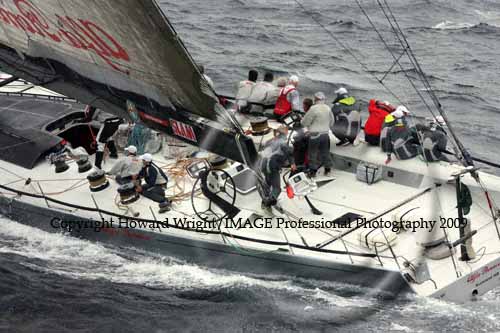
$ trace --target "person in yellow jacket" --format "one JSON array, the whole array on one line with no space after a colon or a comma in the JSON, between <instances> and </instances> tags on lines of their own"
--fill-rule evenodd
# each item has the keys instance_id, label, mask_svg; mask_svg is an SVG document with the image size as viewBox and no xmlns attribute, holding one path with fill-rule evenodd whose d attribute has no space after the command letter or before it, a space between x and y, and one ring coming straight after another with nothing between
<instances>
[{"instance_id":1,"label":"person in yellow jacket","mask_svg":"<svg viewBox=\"0 0 500 333\"><path fill-rule=\"evenodd\" d=\"M335 124L332 130L333 134L341 141L336 145L340 145L354 142L361 129L361 117L358 104L356 100L353 96L350 96L346 88L342 87L336 91L337 96L333 103L332 109L331 110L334 116Z\"/></svg>"}]
</instances>

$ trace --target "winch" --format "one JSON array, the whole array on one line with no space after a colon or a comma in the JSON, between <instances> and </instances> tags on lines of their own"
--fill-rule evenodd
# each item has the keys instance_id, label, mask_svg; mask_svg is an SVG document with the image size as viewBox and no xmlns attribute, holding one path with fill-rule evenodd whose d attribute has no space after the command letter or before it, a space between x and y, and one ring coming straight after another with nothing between
<instances>
[{"instance_id":1,"label":"winch","mask_svg":"<svg viewBox=\"0 0 500 333\"><path fill-rule=\"evenodd\" d=\"M250 122L252 135L257 136L266 135L271 129L268 124L268 118L266 117L254 117Z\"/></svg>"},{"instance_id":2,"label":"winch","mask_svg":"<svg viewBox=\"0 0 500 333\"><path fill-rule=\"evenodd\" d=\"M101 191L105 189L109 186L109 182L106 177L105 172L102 170L95 170L87 176L88 182L89 180L90 190L93 192L97 192Z\"/></svg>"},{"instance_id":3,"label":"winch","mask_svg":"<svg viewBox=\"0 0 500 333\"><path fill-rule=\"evenodd\" d=\"M55 156L52 160L52 162L55 166L55 172L58 173L62 173L68 170L69 169L69 165L66 162L66 155L63 154Z\"/></svg>"},{"instance_id":4,"label":"winch","mask_svg":"<svg viewBox=\"0 0 500 333\"><path fill-rule=\"evenodd\" d=\"M83 173L88 171L93 168L89 160L88 156L80 156L76 161L76 162L78 166L78 171L79 173Z\"/></svg>"},{"instance_id":5,"label":"winch","mask_svg":"<svg viewBox=\"0 0 500 333\"><path fill-rule=\"evenodd\" d=\"M120 203L124 205L127 205L136 202L139 198L139 194L137 193L135 184L132 182L130 182L119 186L117 190L120 196Z\"/></svg>"},{"instance_id":6,"label":"winch","mask_svg":"<svg viewBox=\"0 0 500 333\"><path fill-rule=\"evenodd\" d=\"M228 167L229 166L227 158L221 156L218 156L211 158L209 161L211 167L215 170L222 170Z\"/></svg>"}]
</instances>

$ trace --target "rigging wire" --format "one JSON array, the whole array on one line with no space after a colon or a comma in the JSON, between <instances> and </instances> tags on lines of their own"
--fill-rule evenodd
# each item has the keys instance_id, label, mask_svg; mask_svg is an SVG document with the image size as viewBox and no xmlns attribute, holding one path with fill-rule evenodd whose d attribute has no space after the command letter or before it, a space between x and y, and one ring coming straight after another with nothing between
<instances>
[{"instance_id":1,"label":"rigging wire","mask_svg":"<svg viewBox=\"0 0 500 333\"><path fill-rule=\"evenodd\" d=\"M401 63L400 60L404 54L408 54L408 45L406 48L403 44L403 51L399 57L399 58L395 55L379 30L364 8L359 0L355 0L358 6L372 27L379 37L385 47L394 60L394 63L390 70L397 64L400 67L406 78L410 84L434 118L437 118L424 97L419 90L408 73L408 72ZM416 133L420 146L423 146L423 133L417 131ZM429 161L424 157L425 162L428 166ZM419 72L415 66L412 61L412 63L416 72ZM384 75L384 79L387 74ZM411 118L412 122L414 120Z\"/></svg>"},{"instance_id":2,"label":"rigging wire","mask_svg":"<svg viewBox=\"0 0 500 333\"><path fill-rule=\"evenodd\" d=\"M451 135L452 140L456 153L460 152L463 158L459 158L465 166L474 165L473 159L455 133L449 121L446 113L443 108L430 83L415 55L391 8L386 0L376 0L391 26L402 47L406 49L408 56L421 80L429 95L434 103L437 110L447 124L448 129ZM487 189L482 182L478 173L471 174L476 182L482 189L486 196L486 198L490 207L491 215L495 221L498 216L498 209L490 197ZM494 222L496 227L498 233L498 225ZM383 1L386 8L382 5L381 1Z\"/></svg>"},{"instance_id":3,"label":"rigging wire","mask_svg":"<svg viewBox=\"0 0 500 333\"><path fill-rule=\"evenodd\" d=\"M421 81L427 89L427 91L438 109L442 107L430 84L427 77L421 67L406 37L394 15L391 8L386 0L383 0L387 8L386 12L383 5L379 2L382 0L377 0L377 2L384 13L394 31L396 36L400 42L403 47L406 48L409 57L416 70L418 75L421 77ZM390 14L390 20L388 17L387 12ZM390 22L393 21L394 25ZM397 29L393 28L396 27Z\"/></svg>"},{"instance_id":4,"label":"rigging wire","mask_svg":"<svg viewBox=\"0 0 500 333\"><path fill-rule=\"evenodd\" d=\"M392 91L389 87L374 74L370 70L348 46L348 45L344 43L331 32L320 20L315 17L314 12L310 11L298 0L293 0L303 11L305 13L319 26L333 39L348 53L349 53L354 60L361 66L364 72L368 74L376 81L383 86L386 91L390 93L400 104L405 104L401 100L399 96Z\"/></svg>"},{"instance_id":5,"label":"rigging wire","mask_svg":"<svg viewBox=\"0 0 500 333\"><path fill-rule=\"evenodd\" d=\"M377 34L387 50L399 66L403 72L405 76L424 104L433 116L435 116L427 102L418 89L412 80L407 71L398 59L398 58L391 49L387 42L384 38L379 30L368 14L363 7L359 0L355 0L358 6L374 30ZM403 46L403 54L408 52L408 48Z\"/></svg>"},{"instance_id":6,"label":"rigging wire","mask_svg":"<svg viewBox=\"0 0 500 333\"><path fill-rule=\"evenodd\" d=\"M466 150L453 129L446 114L443 109L430 83L414 53L391 8L386 0L383 0L386 8L382 5L381 0L376 0L399 41L402 47L408 49L406 50L409 59L413 65L416 72L420 77L425 89L434 103L437 110L448 125L448 127L456 154L459 155L459 160L466 166L472 165L474 164L470 155ZM431 114L434 115L431 110Z\"/></svg>"}]
</instances>

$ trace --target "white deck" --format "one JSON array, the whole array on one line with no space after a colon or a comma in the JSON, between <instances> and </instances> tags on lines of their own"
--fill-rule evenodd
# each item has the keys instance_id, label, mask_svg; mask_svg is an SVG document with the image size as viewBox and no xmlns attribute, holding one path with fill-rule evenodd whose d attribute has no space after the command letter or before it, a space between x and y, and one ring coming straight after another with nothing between
<instances>
[{"instance_id":1,"label":"white deck","mask_svg":"<svg viewBox=\"0 0 500 333\"><path fill-rule=\"evenodd\" d=\"M422 181L423 187L411 187L385 181L370 185L357 181L354 173L334 170L335 179L322 186L310 196L312 203L325 213L321 216L314 216L303 199L297 198L290 200L282 193L280 203L290 215L281 216L277 213L277 217L294 220L298 217L308 221L321 220L333 220L348 212L353 212L369 219L419 193L432 181ZM48 162L43 162L33 170L28 170L0 161L1 183L22 191L41 194L40 187L45 195L70 203L88 207L95 207L85 178L86 174L79 174L74 162L66 173L56 175ZM473 223L473 229L479 231L472 240L476 251L485 246L485 255L476 263L465 263L458 260L458 251L456 257L457 270L462 277L497 258L500 245L484 195L473 189L474 197L474 205L469 216ZM248 237L302 244L302 236L310 247L322 243L346 231L346 228L316 229L306 229L278 228L269 229L223 229L227 232ZM430 192L382 217L391 221L396 213L414 207L424 206L430 202L439 202L439 217L457 217L455 189L451 183ZM189 198L174 204L174 210L164 215L157 215L157 204L143 197L130 206L140 214L140 218L154 220L155 216L160 220L186 217L196 220ZM420 248L417 244L417 235L409 230L398 234L396 244L392 247L402 266L403 257L415 264L421 257ZM451 257L440 260L426 260L432 277L440 290L458 279ZM376 259L336 254L329 254L293 249L293 254L364 266L380 267L380 261ZM358 241L359 233L367 230L362 228L329 245L324 249L353 252L374 253ZM260 197L255 191L247 195L238 194L237 205L242 211L237 217L246 218L253 214L265 216L260 207ZM117 206L117 184L110 179L111 186L104 191L93 194L100 208L122 214L126 212ZM380 161L384 156L375 148L362 145L358 147L336 147L335 154L354 157L356 151L363 151L364 158ZM192 238L196 238L220 242L225 241L219 236L172 229L160 231ZM274 251L277 247L230 239L225 239L234 245L260 251ZM172 195L176 185L190 191L193 181L187 176L177 180L177 185L171 178L168 195ZM419 161L396 161L391 167L405 168L407 172L416 165L415 172L424 171L419 164L426 165ZM498 203L500 183L497 177L483 175L485 180ZM385 268L398 270L397 264L388 249L379 254ZM412 284L413 288L421 295L431 295L437 291L432 282L427 282L420 285ZM158 165L165 166L176 162L172 160L166 160L159 153L155 158ZM454 241L458 239L458 229L448 229L449 240ZM42 200L24 197L21 199L44 207L46 203ZM83 211L74 211L77 215L98 219L99 215ZM447 168L443 165L432 167L446 169L449 175L459 166L452 166ZM104 165L105 169L110 169L114 160L108 160ZM24 185L26 178L31 178L32 182L29 186ZM473 184L473 180L466 176L466 183ZM446 172L440 169L438 174L446 176ZM150 207L156 212L154 217L150 211ZM51 209L58 206L51 203ZM276 219L272 224L276 227ZM387 234L391 231L384 229Z\"/></svg>"}]
</instances>

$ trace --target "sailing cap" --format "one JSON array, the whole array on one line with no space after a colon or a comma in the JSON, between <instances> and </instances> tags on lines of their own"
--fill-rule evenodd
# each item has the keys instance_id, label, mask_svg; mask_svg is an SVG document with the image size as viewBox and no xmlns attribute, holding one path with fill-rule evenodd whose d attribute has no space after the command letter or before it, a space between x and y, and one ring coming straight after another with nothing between
<instances>
[{"instance_id":1,"label":"sailing cap","mask_svg":"<svg viewBox=\"0 0 500 333\"><path fill-rule=\"evenodd\" d=\"M392 115L396 118L401 118L405 116L406 115L410 114L409 110L404 106L398 106L394 112L392 112Z\"/></svg>"},{"instance_id":2,"label":"sailing cap","mask_svg":"<svg viewBox=\"0 0 500 333\"><path fill-rule=\"evenodd\" d=\"M339 89L335 91L335 94L340 95L347 95L348 93L347 89L343 87L339 88Z\"/></svg>"},{"instance_id":3,"label":"sailing cap","mask_svg":"<svg viewBox=\"0 0 500 333\"><path fill-rule=\"evenodd\" d=\"M396 111L400 110L400 112L402 112L406 114L410 114L410 112L405 106L401 105L397 107Z\"/></svg>"},{"instance_id":4,"label":"sailing cap","mask_svg":"<svg viewBox=\"0 0 500 333\"><path fill-rule=\"evenodd\" d=\"M129 153L131 154L135 154L133 155L137 154L137 148L135 146L131 145L127 147L124 150Z\"/></svg>"},{"instance_id":5,"label":"sailing cap","mask_svg":"<svg viewBox=\"0 0 500 333\"><path fill-rule=\"evenodd\" d=\"M315 93L314 97L316 100L323 101L326 99L325 94L322 92L319 92Z\"/></svg>"},{"instance_id":6,"label":"sailing cap","mask_svg":"<svg viewBox=\"0 0 500 333\"><path fill-rule=\"evenodd\" d=\"M291 77L290 75L289 82L292 83L298 83L299 81L299 80L298 76L294 75L292 75Z\"/></svg>"},{"instance_id":7,"label":"sailing cap","mask_svg":"<svg viewBox=\"0 0 500 333\"><path fill-rule=\"evenodd\" d=\"M140 159L147 162L151 162L153 159L151 154L147 153L142 155L141 154Z\"/></svg>"}]
</instances>

